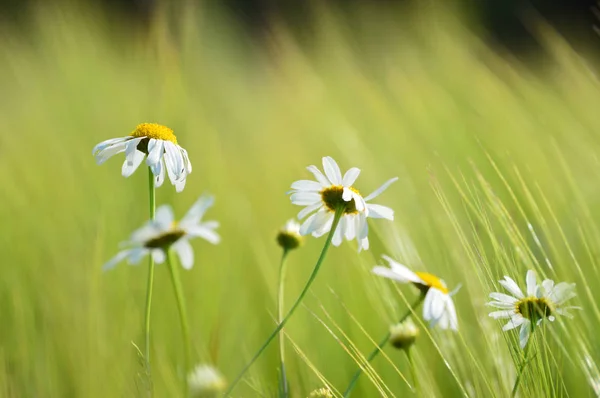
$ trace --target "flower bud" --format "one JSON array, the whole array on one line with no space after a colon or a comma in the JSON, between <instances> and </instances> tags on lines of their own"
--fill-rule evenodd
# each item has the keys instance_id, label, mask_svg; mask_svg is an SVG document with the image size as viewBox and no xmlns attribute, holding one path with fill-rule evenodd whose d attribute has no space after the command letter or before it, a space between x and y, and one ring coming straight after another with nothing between
<instances>
[{"instance_id":1,"label":"flower bud","mask_svg":"<svg viewBox=\"0 0 600 398\"><path fill-rule=\"evenodd\" d=\"M409 349L414 343L419 334L419 329L410 318L409 318L401 323L395 324L390 327L390 342L395 348L402 349Z\"/></svg>"},{"instance_id":2,"label":"flower bud","mask_svg":"<svg viewBox=\"0 0 600 398\"><path fill-rule=\"evenodd\" d=\"M308 398L333 398L333 395L330 389L326 387L325 387L318 389L311 392Z\"/></svg>"},{"instance_id":3,"label":"flower bud","mask_svg":"<svg viewBox=\"0 0 600 398\"><path fill-rule=\"evenodd\" d=\"M226 383L223 377L217 369L209 365L198 365L188 374L188 384L191 398L215 398L220 396L223 392L226 386Z\"/></svg>"},{"instance_id":4,"label":"flower bud","mask_svg":"<svg viewBox=\"0 0 600 398\"><path fill-rule=\"evenodd\" d=\"M300 246L303 242L304 238L299 234L300 225L293 220L289 220L279 232L277 236L277 241L280 246L285 250L291 250L296 248Z\"/></svg>"}]
</instances>

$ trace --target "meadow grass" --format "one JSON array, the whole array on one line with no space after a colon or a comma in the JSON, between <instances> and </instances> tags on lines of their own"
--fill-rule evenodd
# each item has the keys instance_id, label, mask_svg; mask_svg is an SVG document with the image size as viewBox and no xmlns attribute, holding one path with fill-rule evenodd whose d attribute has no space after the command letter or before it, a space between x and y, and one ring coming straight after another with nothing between
<instances>
[{"instance_id":1,"label":"meadow grass","mask_svg":"<svg viewBox=\"0 0 600 398\"><path fill-rule=\"evenodd\" d=\"M0 397L111 397L143 395L140 366L133 343L142 344L146 267L121 265L105 274L100 266L117 252L117 245L147 219L146 173L140 170L128 179L120 177L121 162L113 158L98 168L90 149L104 139L128 134L140 121L157 122L172 127L195 167L183 194L167 184L157 191L157 203L172 203L179 218L203 191L217 196L210 217L220 221L221 245L193 242L197 260L192 271L181 270L189 314L194 362L211 362L231 381L275 326L278 269L281 252L274 239L279 227L299 211L285 195L292 181L309 177L305 167L331 154L343 168L361 167L360 192L371 192L385 177L401 177L378 201L395 209L395 222L371 222L371 250L357 254L353 243L331 250L304 304L286 326L286 364L291 396L303 397L326 384L340 397L359 363L365 370L353 396L405 396L413 385L405 355L389 347L369 366L363 360L417 295L413 287L396 285L371 274L371 269L385 253L415 269L436 273L451 286L464 285L455 298L459 320L459 332L430 330L419 320L422 332L413 352L422 396L509 396L521 358L516 331L503 333L485 305L489 292L502 290L496 281L508 274L522 286L527 269L560 281L577 282L576 304L583 308L572 321L562 318L538 332L535 357L524 375L520 396L593 396L585 361L599 362L600 289L600 160L599 84L592 67L549 29L536 30L551 56L543 70L534 70L491 50L478 37L476 23L459 17L461 13L437 7L425 10L363 8L346 14L316 7L314 25L299 33L275 22L261 45L244 34L228 15L208 6L157 14L148 33L122 25L112 25L90 10L38 8L32 24L17 35L6 27L0 36L0 207L2 276L0 280ZM156 268L153 316L153 381L156 397L179 396L183 357L176 307L166 265ZM278 376L278 344L273 344L234 391L235 397L276 396ZM304 285L325 240L311 238L288 258L286 302L291 303Z\"/></svg>"}]
</instances>

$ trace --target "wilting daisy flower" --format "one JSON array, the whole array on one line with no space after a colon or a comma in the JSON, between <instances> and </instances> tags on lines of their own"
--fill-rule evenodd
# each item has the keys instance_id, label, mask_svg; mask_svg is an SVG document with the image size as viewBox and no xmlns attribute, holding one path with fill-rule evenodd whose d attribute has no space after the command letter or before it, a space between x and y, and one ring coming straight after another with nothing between
<instances>
[{"instance_id":1,"label":"wilting daisy flower","mask_svg":"<svg viewBox=\"0 0 600 398\"><path fill-rule=\"evenodd\" d=\"M312 213L303 223L300 229L302 235L312 234L315 238L330 232L336 209L343 206L344 212L332 240L333 245L339 246L344 238L351 240L356 239L360 250L369 248L367 218L384 218L392 221L394 217L394 211L389 207L368 203L388 188L390 184L396 181L397 177L390 179L372 193L363 198L360 193L353 185L360 173L360 169L354 167L350 169L342 176L339 166L330 156L322 158L324 174L313 164L307 168L314 176L317 181L301 180L294 182L291 186L292 190L288 192L292 203L301 206L307 206L297 214L300 220Z\"/></svg>"},{"instance_id":2,"label":"wilting daisy flower","mask_svg":"<svg viewBox=\"0 0 600 398\"><path fill-rule=\"evenodd\" d=\"M389 263L389 267L377 266L373 268L373 273L402 283L412 283L419 289L424 296L423 309L423 316L424 320L430 322L430 327L438 326L443 329L447 329L458 330L456 310L451 297L457 292L457 289L450 293L444 281L434 275L424 272L413 272L405 266L398 263L391 258L384 255L383 258Z\"/></svg>"},{"instance_id":3,"label":"wilting daisy flower","mask_svg":"<svg viewBox=\"0 0 600 398\"><path fill-rule=\"evenodd\" d=\"M226 386L226 383L223 377L219 371L210 365L198 365L188 374L188 384L191 398L210 398L219 396L224 390Z\"/></svg>"},{"instance_id":4,"label":"wilting daisy flower","mask_svg":"<svg viewBox=\"0 0 600 398\"><path fill-rule=\"evenodd\" d=\"M174 221L173 211L169 205L162 205L157 209L155 219L147 222L144 226L134 232L128 242L124 242L123 246L127 247L104 265L103 270L110 269L123 260L127 259L130 264L138 264L145 255L151 255L156 263L164 263L166 256L166 251L172 249L177 253L184 268L189 269L193 266L194 254L188 239L198 237L202 238L216 245L220 240L219 236L214 230L220 225L215 221L201 222L203 215L214 202L214 198L210 196L202 196L190 209L180 222Z\"/></svg>"},{"instance_id":5,"label":"wilting daisy flower","mask_svg":"<svg viewBox=\"0 0 600 398\"><path fill-rule=\"evenodd\" d=\"M567 310L579 307L563 306L566 301L576 296L574 289L576 284L563 282L555 285L554 281L549 279L544 280L539 286L536 282L535 271L529 270L526 275L526 296L521 290L515 281L506 275L499 283L513 296L497 292L490 293L489 297L494 300L487 304L500 310L488 314L495 319L509 318L508 323L502 327L504 331L510 330L520 326L520 344L521 348L525 347L531 334L532 324L538 325L545 319L554 322L556 314L571 317Z\"/></svg>"},{"instance_id":6,"label":"wilting daisy flower","mask_svg":"<svg viewBox=\"0 0 600 398\"><path fill-rule=\"evenodd\" d=\"M300 225L292 219L287 221L283 228L279 231L276 238L279 245L285 250L290 250L294 249L298 247L303 243L304 237L300 235Z\"/></svg>"},{"instance_id":7,"label":"wilting daisy flower","mask_svg":"<svg viewBox=\"0 0 600 398\"><path fill-rule=\"evenodd\" d=\"M165 171L171 182L176 188L177 192L181 192L185 186L187 175L192 172L192 167L186 150L179 146L172 129L155 123L141 123L129 136L105 140L94 147L92 153L95 157L97 163L101 164L114 155L125 151L125 161L122 167L122 175L127 178L137 169L145 158L147 165L155 176L155 186L160 187L165 179Z\"/></svg>"}]
</instances>

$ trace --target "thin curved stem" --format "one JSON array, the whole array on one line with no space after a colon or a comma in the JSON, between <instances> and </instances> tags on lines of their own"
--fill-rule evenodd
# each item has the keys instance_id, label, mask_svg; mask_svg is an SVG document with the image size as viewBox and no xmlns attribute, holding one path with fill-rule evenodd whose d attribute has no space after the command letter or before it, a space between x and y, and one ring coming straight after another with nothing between
<instances>
[{"instance_id":1,"label":"thin curved stem","mask_svg":"<svg viewBox=\"0 0 600 398\"><path fill-rule=\"evenodd\" d=\"M187 385L187 375L191 367L191 355L189 331L185 301L179 275L179 270L176 264L174 264L171 251L167 249L167 261L175 294L176 295L177 305L179 313L184 349L184 356L185 360L184 378L185 394L188 390Z\"/></svg>"},{"instance_id":2,"label":"thin curved stem","mask_svg":"<svg viewBox=\"0 0 600 398\"><path fill-rule=\"evenodd\" d=\"M420 395L419 382L417 377L416 370L413 358L411 352L411 350L412 349L408 348L404 350L406 354L409 364L411 372L411 376L412 376L415 393L418 398Z\"/></svg>"},{"instance_id":3,"label":"thin curved stem","mask_svg":"<svg viewBox=\"0 0 600 398\"><path fill-rule=\"evenodd\" d=\"M515 397L518 391L522 377L524 373L525 368L530 361L530 359L528 359L528 355L530 347L533 343L533 334L535 330L535 322L531 322L531 333L527 344L524 350L524 358L522 363L520 367L511 393L511 397Z\"/></svg>"},{"instance_id":4,"label":"thin curved stem","mask_svg":"<svg viewBox=\"0 0 600 398\"><path fill-rule=\"evenodd\" d=\"M284 296L285 280L287 268L287 263L286 261L289 250L284 248L280 263L279 281L278 292L278 323L282 323L284 312ZM280 397L288 397L288 385L285 366L285 339L283 327L279 333L279 346L281 379L280 382Z\"/></svg>"},{"instance_id":5,"label":"thin curved stem","mask_svg":"<svg viewBox=\"0 0 600 398\"><path fill-rule=\"evenodd\" d=\"M337 208L333 221L332 226L320 255L310 276L305 286L296 300L286 315L267 339L230 385L224 396L229 396L236 386L248 370L260 356L270 343L276 337L299 306L315 279L331 244L332 239L336 229L343 214L345 207Z\"/></svg>"},{"instance_id":6,"label":"thin curved stem","mask_svg":"<svg viewBox=\"0 0 600 398\"><path fill-rule=\"evenodd\" d=\"M390 337L390 332L388 331L387 333L374 350L368 355L367 359L367 363L370 363L380 352L387 343ZM344 398L349 397L357 382L360 376L363 372L363 368L359 368L355 373L352 378L350 383L346 389L343 395ZM418 306L420 305L424 298L424 294L420 294L418 298L403 316L400 318L399 323L400 323L407 319Z\"/></svg>"},{"instance_id":7,"label":"thin curved stem","mask_svg":"<svg viewBox=\"0 0 600 398\"><path fill-rule=\"evenodd\" d=\"M145 336L145 361L148 374L150 373L150 323L151 313L152 297L154 277L154 261L152 256L150 254L149 259L147 283L144 324ZM155 194L154 177L150 168L148 168L149 210L150 219L154 221L156 208Z\"/></svg>"}]
</instances>

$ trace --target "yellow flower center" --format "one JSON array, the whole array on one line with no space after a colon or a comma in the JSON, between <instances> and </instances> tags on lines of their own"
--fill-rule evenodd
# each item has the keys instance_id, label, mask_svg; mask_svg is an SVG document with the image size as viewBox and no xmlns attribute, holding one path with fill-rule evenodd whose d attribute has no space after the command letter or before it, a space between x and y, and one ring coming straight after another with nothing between
<instances>
[{"instance_id":1,"label":"yellow flower center","mask_svg":"<svg viewBox=\"0 0 600 398\"><path fill-rule=\"evenodd\" d=\"M343 192L344 186L334 185L323 189L320 193L324 204L329 211L335 212L337 208L344 207L344 214L357 214L358 212L354 199L347 202L343 200ZM358 194L360 194L358 190L352 187L348 188Z\"/></svg>"},{"instance_id":2,"label":"yellow flower center","mask_svg":"<svg viewBox=\"0 0 600 398\"><path fill-rule=\"evenodd\" d=\"M165 126L159 124L153 123L143 123L138 125L134 131L129 135L137 138L144 137L151 138L165 141L169 141L177 145L177 140L175 135L173 134L173 130Z\"/></svg>"},{"instance_id":3,"label":"yellow flower center","mask_svg":"<svg viewBox=\"0 0 600 398\"><path fill-rule=\"evenodd\" d=\"M144 246L147 248L154 249L158 248L167 249L178 240L185 235L184 231L180 229L173 229L166 232L145 242Z\"/></svg>"},{"instance_id":4,"label":"yellow flower center","mask_svg":"<svg viewBox=\"0 0 600 398\"><path fill-rule=\"evenodd\" d=\"M425 291L430 288L434 288L440 291L445 294L448 294L448 289L441 280L441 279L434 275L429 273L423 272L415 272L416 275L424 282L426 286L420 284L416 284L418 288Z\"/></svg>"},{"instance_id":5,"label":"yellow flower center","mask_svg":"<svg viewBox=\"0 0 600 398\"><path fill-rule=\"evenodd\" d=\"M536 322L545 317L549 317L554 311L554 307L552 303L545 298L527 297L520 300L515 304L515 308L516 312L520 314L525 318L532 322Z\"/></svg>"}]
</instances>

